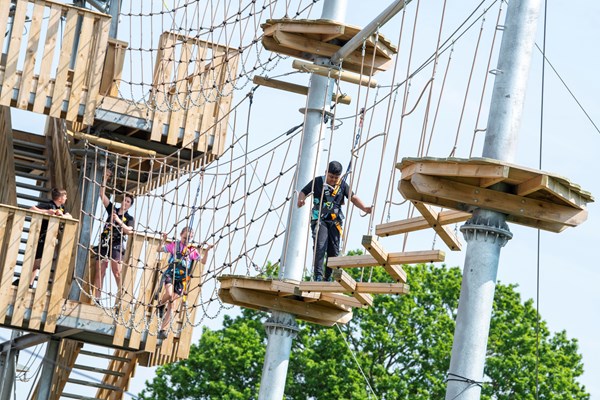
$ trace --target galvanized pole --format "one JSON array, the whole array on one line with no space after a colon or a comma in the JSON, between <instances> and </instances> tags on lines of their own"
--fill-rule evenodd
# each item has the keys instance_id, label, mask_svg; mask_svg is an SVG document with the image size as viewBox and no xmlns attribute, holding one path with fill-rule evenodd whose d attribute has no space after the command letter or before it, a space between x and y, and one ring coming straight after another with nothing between
<instances>
[{"instance_id":1,"label":"galvanized pole","mask_svg":"<svg viewBox=\"0 0 600 400\"><path fill-rule=\"evenodd\" d=\"M480 398L484 371L487 343L501 248L512 238L504 214L478 208L461 229L467 242L467 248L450 366L447 378L446 400L475 400ZM496 75L482 156L513 163L515 157L518 131L520 127L526 89L540 8L541 0L511 0L508 6ZM502 191L502 186L494 189Z\"/></svg>"},{"instance_id":2,"label":"galvanized pole","mask_svg":"<svg viewBox=\"0 0 600 400\"><path fill-rule=\"evenodd\" d=\"M268 339L258 400L279 400L283 398L292 342L296 336L299 328L293 315L285 312L273 311L271 316L265 323ZM329 78L314 74L311 74L302 140L302 149L297 169L296 186L296 194L308 182L314 178L315 166L319 166L319 151L320 135L324 128L324 104L329 104L333 90L333 82ZM284 242L280 278L296 281L301 281L304 267L305 251L308 239L309 213L309 207L297 208L296 203L297 198L292 198L290 205L290 216ZM321 18L343 22L345 16L347 0L325 0ZM316 64L329 64L329 58L316 59Z\"/></svg>"},{"instance_id":3,"label":"galvanized pole","mask_svg":"<svg viewBox=\"0 0 600 400\"><path fill-rule=\"evenodd\" d=\"M47 400L51 398L52 392L51 393L52 384L55 368L58 358L59 353L60 339L52 338L47 345L46 352L42 364L42 370L38 387L39 387L37 400Z\"/></svg>"}]
</instances>

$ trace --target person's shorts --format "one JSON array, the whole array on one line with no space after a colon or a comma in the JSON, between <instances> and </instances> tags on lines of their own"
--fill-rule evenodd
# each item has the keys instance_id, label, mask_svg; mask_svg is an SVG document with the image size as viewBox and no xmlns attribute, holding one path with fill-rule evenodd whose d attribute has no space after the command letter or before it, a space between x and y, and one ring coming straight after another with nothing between
<instances>
[{"instance_id":1,"label":"person's shorts","mask_svg":"<svg viewBox=\"0 0 600 400\"><path fill-rule=\"evenodd\" d=\"M120 243L112 245L112 247L104 246L100 246L98 254L99 259L104 259L108 258L115 261L121 261L124 254L123 250Z\"/></svg>"},{"instance_id":2,"label":"person's shorts","mask_svg":"<svg viewBox=\"0 0 600 400\"><path fill-rule=\"evenodd\" d=\"M181 280L175 279L173 282L173 276L168 274L164 274L163 277L163 282L165 285L168 284L172 284L173 286L174 293L175 293L180 296L183 294L184 288L183 280Z\"/></svg>"}]
</instances>

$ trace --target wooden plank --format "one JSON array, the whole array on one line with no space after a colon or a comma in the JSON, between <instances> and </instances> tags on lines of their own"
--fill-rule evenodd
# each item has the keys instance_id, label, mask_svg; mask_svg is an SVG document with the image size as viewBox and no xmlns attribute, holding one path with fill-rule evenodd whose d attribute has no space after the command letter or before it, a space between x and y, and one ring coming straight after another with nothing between
<instances>
[{"instance_id":1,"label":"wooden plank","mask_svg":"<svg viewBox=\"0 0 600 400\"><path fill-rule=\"evenodd\" d=\"M5 265L6 263L5 257L2 256L5 254L5 244L8 243L6 235L7 230L9 223L9 209L5 208L5 206L0 206L0 265ZM3 267L0 271L4 269Z\"/></svg>"},{"instance_id":2,"label":"wooden plank","mask_svg":"<svg viewBox=\"0 0 600 400\"><path fill-rule=\"evenodd\" d=\"M152 297L154 293L154 288L152 283L156 280L157 271L153 266L157 265L158 252L158 248L160 244L160 239L156 238L150 238L145 251L146 257L142 274L139 284L139 290L136 300L134 304L135 310L132 317L134 326L145 326L144 320L146 317L146 311L147 305L152 303ZM139 349L141 340L142 332L138 329L132 329L129 340L129 347L135 349Z\"/></svg>"},{"instance_id":3,"label":"wooden plank","mask_svg":"<svg viewBox=\"0 0 600 400\"><path fill-rule=\"evenodd\" d=\"M505 165L473 164L458 163L457 162L417 162L407 167L402 169L402 179L410 179L414 174L418 174L434 176L453 177L479 178L484 179L506 179L509 175L510 167Z\"/></svg>"},{"instance_id":4,"label":"wooden plank","mask_svg":"<svg viewBox=\"0 0 600 400\"><path fill-rule=\"evenodd\" d=\"M263 86L298 94L304 95L308 95L308 87L283 81L256 75L253 78L253 83ZM338 103L347 105L351 103L351 97L347 95L343 94L332 94L332 101Z\"/></svg>"},{"instance_id":5,"label":"wooden plank","mask_svg":"<svg viewBox=\"0 0 600 400\"><path fill-rule=\"evenodd\" d=\"M120 289L116 295L115 306L119 306L120 317L124 321L129 321L131 317L131 306L134 302L134 284L137 280L137 276L139 269L137 264L140 259L140 255L145 242L146 237L142 235L134 234L128 238L128 246L125 257L122 264L121 273L121 282ZM125 341L128 327L124 324L116 324L113 340L113 344L117 346L123 346Z\"/></svg>"},{"instance_id":6,"label":"wooden plank","mask_svg":"<svg viewBox=\"0 0 600 400\"><path fill-rule=\"evenodd\" d=\"M332 21L317 21L320 23L306 23L290 21L291 22L279 22L271 25L266 23L262 25L264 36L272 36L277 31L292 33L310 34L314 35L337 36L344 34L345 26Z\"/></svg>"},{"instance_id":7,"label":"wooden plank","mask_svg":"<svg viewBox=\"0 0 600 400\"><path fill-rule=\"evenodd\" d=\"M0 94L0 105L10 106L13 95L13 91L16 87L17 79L17 72L19 56L21 51L20 48L24 30L28 1L17 1L16 7L12 22L11 32L5 67L5 73Z\"/></svg>"},{"instance_id":8,"label":"wooden plank","mask_svg":"<svg viewBox=\"0 0 600 400\"><path fill-rule=\"evenodd\" d=\"M427 251L397 252L388 254L387 263L394 264L410 264L430 262L440 262L445 260L445 252L438 250L429 250ZM382 265L372 256L370 255L363 255L359 256L351 256L333 257L329 258L327 263L330 268L359 268Z\"/></svg>"},{"instance_id":9,"label":"wooden plank","mask_svg":"<svg viewBox=\"0 0 600 400\"><path fill-rule=\"evenodd\" d=\"M355 298L344 294L336 293L321 293L320 299L322 304L324 302L328 303L330 306L334 306L342 310L347 311L352 311L352 308L359 308L364 306Z\"/></svg>"},{"instance_id":10,"label":"wooden plank","mask_svg":"<svg viewBox=\"0 0 600 400\"><path fill-rule=\"evenodd\" d=\"M13 219L8 236L8 241L4 260L4 265L2 269L2 278L0 282L0 322L4 324L7 315L8 307L12 302L12 288L11 286L14 274L14 268L16 264L20 242L26 215L26 212L22 210L15 210Z\"/></svg>"},{"instance_id":11,"label":"wooden plank","mask_svg":"<svg viewBox=\"0 0 600 400\"><path fill-rule=\"evenodd\" d=\"M60 119L63 106L63 100L67 100L67 84L76 29L77 27L78 13L76 9L70 8L67 13L66 19L58 63L58 68L56 74L54 89L51 94L52 100L49 115Z\"/></svg>"},{"instance_id":12,"label":"wooden plank","mask_svg":"<svg viewBox=\"0 0 600 400\"><path fill-rule=\"evenodd\" d=\"M395 294L400 295L409 293L409 285L402 283L373 283L357 282L356 286L356 290L360 292L375 294Z\"/></svg>"},{"instance_id":13,"label":"wooden plank","mask_svg":"<svg viewBox=\"0 0 600 400\"><path fill-rule=\"evenodd\" d=\"M39 329L41 325L43 311L46 311L47 301L46 293L48 289L51 273L57 238L59 232L60 222L59 218L50 217L46 234L46 239L44 248L40 262L40 268L37 285L35 290L33 306L31 312L31 316L29 322L29 329Z\"/></svg>"},{"instance_id":14,"label":"wooden plank","mask_svg":"<svg viewBox=\"0 0 600 400\"><path fill-rule=\"evenodd\" d=\"M391 264L389 263L384 265L384 267L387 273L394 279L398 282L405 283L407 282L407 275L406 273L403 269L401 265Z\"/></svg>"},{"instance_id":15,"label":"wooden plank","mask_svg":"<svg viewBox=\"0 0 600 400\"><path fill-rule=\"evenodd\" d=\"M347 71L341 71L329 68L325 66L317 65L295 59L292 64L292 68L305 72L309 72L335 79L339 79L346 82L357 84L364 86L368 86L372 88L377 87L378 84L376 80L370 77Z\"/></svg>"},{"instance_id":16,"label":"wooden plank","mask_svg":"<svg viewBox=\"0 0 600 400\"><path fill-rule=\"evenodd\" d=\"M78 114L81 101L81 96L85 84L87 84L87 78L90 71L89 62L92 56L93 48L93 42L92 38L94 22L94 17L90 14L84 13L82 17L81 31L79 33L78 47L76 53L73 76L67 110L66 119L70 121L76 121Z\"/></svg>"},{"instance_id":17,"label":"wooden plank","mask_svg":"<svg viewBox=\"0 0 600 400\"><path fill-rule=\"evenodd\" d=\"M60 243L58 256L55 264L56 268L53 281L51 296L46 319L44 327L44 331L49 332L53 332L56 326L57 319L61 315L63 306L65 302L65 295L68 288L66 283L70 283L72 276L71 258L77 242L76 236L78 224L74 221L66 220Z\"/></svg>"},{"instance_id":18,"label":"wooden plank","mask_svg":"<svg viewBox=\"0 0 600 400\"><path fill-rule=\"evenodd\" d=\"M233 82L237 76L237 69L240 57L238 53L231 54L227 49L225 55L221 63L217 74L219 85L221 89L220 93L226 96L219 95L219 100L215 115L217 119L216 124L215 137L213 145L212 154L219 156L223 154L225 147L229 116L234 93Z\"/></svg>"},{"instance_id":19,"label":"wooden plank","mask_svg":"<svg viewBox=\"0 0 600 400\"><path fill-rule=\"evenodd\" d=\"M417 193L436 198L442 200L444 206L451 204L465 204L475 207L491 210L508 214L508 219L531 226L539 226L534 223L538 221L567 226L576 226L583 222L587 219L587 210L581 210L544 201L526 198L508 193L499 192L489 189L474 187L469 185L434 177L415 174L411 179L412 186Z\"/></svg>"},{"instance_id":20,"label":"wooden plank","mask_svg":"<svg viewBox=\"0 0 600 400\"><path fill-rule=\"evenodd\" d=\"M205 71L205 65L204 60L206 53L207 42L200 42L195 45L196 56L195 61L196 66L193 75L188 78L190 81L190 92L186 103L187 109L187 113L184 125L185 126L183 142L183 146L189 148L193 148L192 142L195 140L196 132L200 133L200 127L201 111L204 107L206 101L201 83L203 75Z\"/></svg>"},{"instance_id":21,"label":"wooden plank","mask_svg":"<svg viewBox=\"0 0 600 400\"><path fill-rule=\"evenodd\" d=\"M292 33L288 33L280 31L276 31L272 36L280 46L305 53L313 54L324 57L332 57L341 47L337 45L326 43L300 35ZM343 66L348 69L348 63L362 69L364 75L372 75L378 71L386 71L389 65L391 59L369 55L363 58L361 50L357 50L343 58Z\"/></svg>"},{"instance_id":22,"label":"wooden plank","mask_svg":"<svg viewBox=\"0 0 600 400\"><path fill-rule=\"evenodd\" d=\"M0 4L0 32L7 32L10 9L12 6L12 1L2 1ZM0 37L0 49L4 49L4 42L6 37L3 33ZM2 53L2 50L0 50L0 53ZM3 82L0 80L0 84Z\"/></svg>"},{"instance_id":23,"label":"wooden plank","mask_svg":"<svg viewBox=\"0 0 600 400\"><path fill-rule=\"evenodd\" d=\"M88 125L92 125L94 120L95 111L99 103L99 93L107 48L111 19L107 18L101 18L97 21L96 42L96 47L93 51L92 59L88 73L92 75L87 78L88 86L88 94L83 117L83 122ZM119 71L117 78L121 76ZM122 61L120 65L122 66Z\"/></svg>"},{"instance_id":24,"label":"wooden plank","mask_svg":"<svg viewBox=\"0 0 600 400\"><path fill-rule=\"evenodd\" d=\"M379 236L388 236L416 231L426 229L431 227L428 221L422 216L413 217L413 218L376 225L376 234ZM438 213L437 224L442 225L451 224L465 221L471 217L471 213L453 210L446 210Z\"/></svg>"},{"instance_id":25,"label":"wooden plank","mask_svg":"<svg viewBox=\"0 0 600 400\"><path fill-rule=\"evenodd\" d=\"M372 236L368 235L364 235L362 239L362 244L365 248L375 259L380 265L384 266L387 262L388 255L386 251L382 247L380 243Z\"/></svg>"},{"instance_id":26,"label":"wooden plank","mask_svg":"<svg viewBox=\"0 0 600 400\"><path fill-rule=\"evenodd\" d=\"M56 4L52 4L46 34L45 45L39 72L35 98L34 102L33 111L37 113L43 113L46 105L46 98L50 95L51 73L55 47L57 42L58 30L61 23L61 18L62 10L60 5Z\"/></svg>"},{"instance_id":27,"label":"wooden plank","mask_svg":"<svg viewBox=\"0 0 600 400\"><path fill-rule=\"evenodd\" d=\"M451 250L456 251L460 251L462 247L462 244L457 236L450 227L438 224L438 212L432 209L432 207L421 202L413 202L413 204L417 210L421 213L437 234Z\"/></svg>"},{"instance_id":28,"label":"wooden plank","mask_svg":"<svg viewBox=\"0 0 600 400\"><path fill-rule=\"evenodd\" d=\"M17 102L17 107L24 110L28 108L34 73L34 69L37 56L37 52L40 38L40 34L43 16L45 8L45 3L39 0L36 0L34 4L34 8L29 29L29 37L27 49L25 55L25 59L22 76L22 82L20 86L19 96Z\"/></svg>"},{"instance_id":29,"label":"wooden plank","mask_svg":"<svg viewBox=\"0 0 600 400\"><path fill-rule=\"evenodd\" d=\"M12 314L11 321L12 326L18 327L23 325L24 314L31 296L30 297L29 283L31 279L37 244L39 240L39 235L41 227L42 217L39 215L33 215L31 221L27 240L25 253L23 259L17 292Z\"/></svg>"},{"instance_id":30,"label":"wooden plank","mask_svg":"<svg viewBox=\"0 0 600 400\"><path fill-rule=\"evenodd\" d=\"M154 97L153 102L155 108L151 136L151 140L160 142L162 138L163 126L167 117L171 103L168 98L168 94L171 83L171 78L173 67L173 62L175 58L175 36L170 33L163 33L160 38L153 81L153 89Z\"/></svg>"},{"instance_id":31,"label":"wooden plank","mask_svg":"<svg viewBox=\"0 0 600 400\"><path fill-rule=\"evenodd\" d=\"M172 110L169 121L169 127L167 135L167 144L176 145L179 139L179 133L185 111L185 105L188 98L188 83L187 76L193 49L193 44L189 42L184 42L180 44L181 46L181 53L178 58L175 80L172 85L176 92L171 95L171 100Z\"/></svg>"},{"instance_id":32,"label":"wooden plank","mask_svg":"<svg viewBox=\"0 0 600 400\"><path fill-rule=\"evenodd\" d=\"M263 310L274 310L286 312L293 314L298 318L328 326L332 326L336 323L346 323L351 319L352 313L323 306L316 303L307 303L258 292L248 290L239 288L233 288L228 291L231 298L235 303L250 305ZM224 299L220 290L219 295Z\"/></svg>"},{"instance_id":33,"label":"wooden plank","mask_svg":"<svg viewBox=\"0 0 600 400\"><path fill-rule=\"evenodd\" d=\"M340 293L344 292L344 287L338 282L324 282L308 281L306 282L299 282L299 288L300 292L319 293L323 292L336 293L334 292Z\"/></svg>"},{"instance_id":34,"label":"wooden plank","mask_svg":"<svg viewBox=\"0 0 600 400\"><path fill-rule=\"evenodd\" d=\"M362 305L367 306L371 306L373 303L373 298L367 294L358 292L356 289L357 282L346 272L338 269L333 271L332 278L340 283L346 290L346 291L351 293Z\"/></svg>"},{"instance_id":35,"label":"wooden plank","mask_svg":"<svg viewBox=\"0 0 600 400\"><path fill-rule=\"evenodd\" d=\"M200 304L201 298L202 283L204 275L204 265L199 262L196 262L198 271L193 271L192 277L190 283L187 303L192 305L191 311L189 317L189 325L186 320L182 320L182 331L180 332L178 344L176 351L176 356L179 358L187 358L189 355L193 329L196 322L196 314Z\"/></svg>"}]
</instances>

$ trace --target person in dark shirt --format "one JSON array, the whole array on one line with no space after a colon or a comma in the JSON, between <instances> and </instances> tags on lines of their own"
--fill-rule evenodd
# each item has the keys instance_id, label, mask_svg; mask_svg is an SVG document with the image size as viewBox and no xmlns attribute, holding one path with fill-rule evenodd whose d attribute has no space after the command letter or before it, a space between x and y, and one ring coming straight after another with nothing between
<instances>
[{"instance_id":1,"label":"person in dark shirt","mask_svg":"<svg viewBox=\"0 0 600 400\"><path fill-rule=\"evenodd\" d=\"M314 245L315 256L313 265L314 269L314 281L330 280L332 271L329 267L325 267L325 275L322 271L326 257L338 257L343 218L342 208L345 198L349 198L354 205L367 214L371 213L372 207L365 205L355 194L350 192L350 186L341 179L342 165L337 161L330 161L325 176L315 178L304 187L298 195L297 207L303 207L307 197L312 191L313 199L313 205L311 217L311 227Z\"/></svg>"},{"instance_id":2,"label":"person in dark shirt","mask_svg":"<svg viewBox=\"0 0 600 400\"><path fill-rule=\"evenodd\" d=\"M134 217L129 214L128 211L134 202L133 196L126 193L120 207L115 207L114 205L106 195L105 190L107 181L111 174L108 170L104 177L103 183L100 189L100 198L108 214L100 239L100 243L97 247L98 251L96 265L96 272L94 282L96 302L100 299L103 283L107 267L110 262L112 272L117 284L118 292L119 297L121 293L121 276L122 258L125 253L126 245L126 236L133 233Z\"/></svg>"},{"instance_id":3,"label":"person in dark shirt","mask_svg":"<svg viewBox=\"0 0 600 400\"><path fill-rule=\"evenodd\" d=\"M65 211L64 206L67 200L67 191L63 189L53 188L51 191L51 200L41 202L30 208L31 210L53 216L67 217L71 219L71 215ZM41 224L39 238L36 250L32 273L29 284L31 289L40 268L48 226L48 220L44 219ZM16 279L13 283L13 285L18 286L20 280Z\"/></svg>"}]
</instances>

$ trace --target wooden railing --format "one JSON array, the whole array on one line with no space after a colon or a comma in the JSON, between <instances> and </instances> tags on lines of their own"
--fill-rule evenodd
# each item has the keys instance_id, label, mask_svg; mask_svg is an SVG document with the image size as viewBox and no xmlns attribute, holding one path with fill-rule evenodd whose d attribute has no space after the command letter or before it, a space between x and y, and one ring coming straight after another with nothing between
<instances>
[{"instance_id":1,"label":"wooden railing","mask_svg":"<svg viewBox=\"0 0 600 400\"><path fill-rule=\"evenodd\" d=\"M154 71L153 86L153 102L155 109L151 137L152 141L162 141L172 145L180 143L185 147L218 156L223 154L228 117L231 106L233 81L236 77L239 54L236 49L171 32L164 32L160 37L158 53Z\"/></svg>"},{"instance_id":2,"label":"wooden railing","mask_svg":"<svg viewBox=\"0 0 600 400\"><path fill-rule=\"evenodd\" d=\"M13 146L13 135L12 131L10 109L7 107L0 106L0 176L4 178L1 186L0 184L0 203L13 205L17 205L16 194L15 170Z\"/></svg>"},{"instance_id":3,"label":"wooden railing","mask_svg":"<svg viewBox=\"0 0 600 400\"><path fill-rule=\"evenodd\" d=\"M0 64L0 105L11 106L73 121L81 117L86 125L93 122L106 50L111 16L48 0L0 1L0 50L7 42L7 53L3 55ZM3 35L10 26L10 35ZM24 54L25 58L21 63L19 58ZM17 6L12 10L13 2ZM80 116L80 107L84 108Z\"/></svg>"},{"instance_id":4,"label":"wooden railing","mask_svg":"<svg viewBox=\"0 0 600 400\"><path fill-rule=\"evenodd\" d=\"M76 239L78 220L51 216L33 211L0 204L0 324L10 326L54 333L57 320L68 291L72 273L70 266ZM43 221L48 224L37 283L30 289L29 284L32 274L36 251ZM20 275L18 285L13 285L13 281L20 267Z\"/></svg>"}]
</instances>

